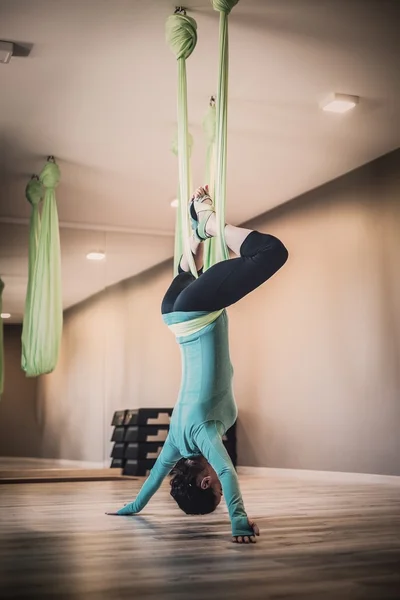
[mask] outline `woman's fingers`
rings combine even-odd
[[[260,535],[260,530],[258,526],[253,520],[249,519],[248,518],[248,522],[249,524],[252,528],[255,535],[258,536]]]
[[[239,536],[233,536],[232,538],[232,542],[234,543],[245,544],[256,543],[256,539],[255,536],[243,536],[245,537]]]

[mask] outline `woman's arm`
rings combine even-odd
[[[180,453],[167,436],[167,438],[162,450],[157,460],[148,477],[140,490],[138,495],[135,500],[125,506],[118,511],[116,515],[129,515],[137,513],[141,511],[161,485],[165,477],[172,469],[181,457]]]
[[[229,456],[224,446],[215,421],[210,421],[201,425],[197,430],[195,434],[195,442],[200,451],[216,472],[221,483],[232,526],[232,534],[234,537],[243,536],[253,536],[254,532],[252,527],[249,523],[242,499],[236,472]]]

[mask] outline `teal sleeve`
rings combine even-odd
[[[232,526],[232,536],[239,536],[254,535],[252,528],[249,526],[247,515],[244,508],[236,472],[229,456],[225,448],[218,430],[216,421],[208,421],[200,426],[195,433],[195,442],[200,451],[216,472],[221,483]]]
[[[138,495],[135,500],[125,506],[118,511],[118,515],[127,515],[140,512],[145,506],[161,485],[165,477],[172,469],[181,457],[180,453],[168,437],[160,454],[148,477],[140,490]]]

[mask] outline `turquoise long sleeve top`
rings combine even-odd
[[[253,529],[249,526],[240,491],[236,472],[222,441],[222,436],[235,423],[237,416],[237,409],[232,390],[232,381],[233,371],[229,354],[227,314],[224,310],[215,321],[194,334],[177,338],[181,350],[183,375],[178,400],[172,413],[169,434],[157,461],[135,500],[118,511],[121,516],[140,512],[157,490],[180,458],[192,458],[196,456],[203,455],[216,472],[221,483],[232,526],[232,535],[237,536],[253,535]],[[174,312],[162,315],[164,321],[168,326],[190,320],[208,313],[199,312]]]

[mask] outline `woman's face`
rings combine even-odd
[[[216,505],[217,507],[220,503],[223,495],[222,486],[215,471],[208,462],[205,461],[205,466],[202,472],[198,474],[197,479],[197,485],[204,489],[212,488],[214,492],[216,499]]]
[[[212,486],[216,499],[216,505],[217,507],[220,503],[222,499],[223,492],[222,491],[222,486],[218,479],[217,478],[217,482]]]

